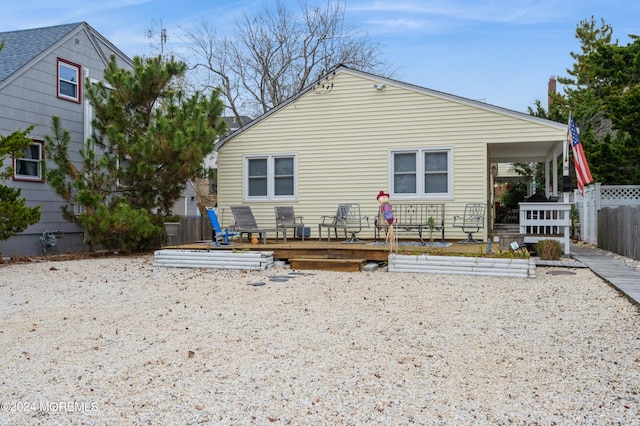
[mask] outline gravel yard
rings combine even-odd
[[[0,348],[3,370],[0,379],[0,424],[277,424],[413,424],[462,425],[503,424],[580,425],[638,424],[640,416],[640,310],[587,269],[537,268],[536,279],[525,279],[376,272],[347,273],[308,271],[295,276],[283,267],[253,272],[152,267],[153,255],[62,261],[41,261],[0,265]],[[269,281],[274,275],[289,276],[289,280]]]

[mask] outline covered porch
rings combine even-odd
[[[542,239],[554,239],[561,243],[565,256],[570,254],[571,203],[569,201],[569,187],[563,188],[563,176],[568,176],[568,140],[549,140],[543,141],[503,143],[487,143],[487,156],[489,167],[488,189],[490,213],[487,219],[488,233],[487,238],[492,238],[497,241],[504,235],[516,235],[526,243],[535,243]],[[542,200],[519,202],[517,209],[500,208],[497,189],[504,178],[500,171],[507,170],[507,165],[514,163],[530,163],[532,162],[543,163],[546,185],[541,192],[545,195]],[[511,175],[510,179],[518,179],[525,182],[528,188],[528,196],[533,195],[536,191],[531,182],[526,182],[525,178]]]

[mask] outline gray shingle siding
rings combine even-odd
[[[44,140],[46,135],[50,134],[51,116],[56,115],[60,116],[63,127],[69,130],[71,134],[69,149],[72,159],[80,168],[78,152],[84,145],[84,133],[85,113],[84,104],[59,98],[57,94],[57,66],[60,59],[79,65],[82,73],[87,69],[90,77],[101,80],[106,63],[111,54],[115,54],[121,67],[130,66],[131,60],[84,22],[45,28],[0,33],[0,40],[6,40],[4,48],[0,53],[0,135],[6,135],[33,124],[37,125],[29,135],[36,140]],[[64,230],[64,238],[59,241],[59,252],[85,250],[83,229],[79,225],[63,220],[60,207],[67,204],[52,189],[47,182],[36,182],[8,179],[5,184],[20,188],[28,206],[40,206],[41,220],[20,234],[0,243],[0,251],[5,256],[37,255],[43,251],[38,237],[46,230]],[[81,75],[81,99],[84,100],[84,75]],[[6,159],[4,166],[10,165],[13,159]]]

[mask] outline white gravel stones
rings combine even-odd
[[[640,414],[640,314],[637,308],[587,269],[572,269],[575,275],[547,275],[552,268],[539,268],[535,279],[374,272],[346,273],[316,271],[279,282],[268,278],[292,272],[284,267],[251,272],[152,267],[153,256],[0,265],[0,351],[4,367],[0,380],[0,424],[458,424],[637,424]]]

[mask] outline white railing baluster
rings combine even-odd
[[[520,217],[519,226],[520,228],[519,233],[525,235],[525,243],[535,243],[540,240],[545,239],[554,239],[563,244],[564,254],[570,254],[570,232],[571,220],[570,215],[571,203],[549,202],[523,202],[519,204]]]

